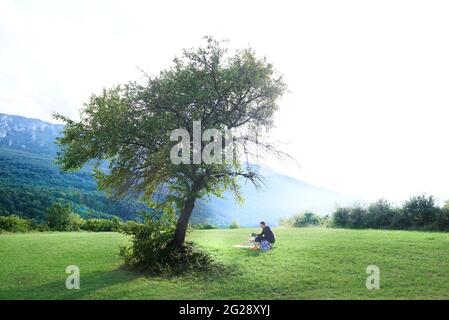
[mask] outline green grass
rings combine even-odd
[[[212,253],[218,259],[232,268],[231,274],[212,278],[202,278],[187,276],[171,278],[147,277],[120,269],[119,246],[127,242],[125,236],[115,233],[50,233],[6,234],[0,235],[0,299],[366,299],[449,299],[449,234],[424,232],[321,229],[274,229],[278,240],[275,249],[267,253],[260,253],[232,246],[246,240],[253,229],[215,230],[196,230],[189,237]],[[81,290],[67,290],[65,286],[65,268],[69,265],[78,265],[81,272]],[[379,266],[381,274],[381,288],[377,290],[366,290],[366,267],[372,264]]]

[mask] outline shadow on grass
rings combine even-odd
[[[238,266],[233,264],[231,265],[215,261],[213,265],[206,270],[187,270],[183,272],[170,272],[158,273],[150,272],[146,271],[141,268],[134,268],[129,266],[123,265],[120,268],[120,269],[135,275],[137,277],[142,277],[148,280],[154,279],[156,280],[165,279],[169,280],[178,279],[185,279],[198,281],[199,280],[204,282],[215,281],[219,279],[225,279],[233,276],[238,273],[239,269]]]
[[[237,248],[239,249],[243,252],[244,252],[246,256],[257,257],[261,255],[268,254],[277,248],[275,247],[266,252],[262,252],[261,250],[255,250],[250,248],[246,248],[242,247],[243,248]]]
[[[20,300],[24,299],[28,300],[35,299],[55,299],[59,300],[68,299],[89,299],[89,295],[99,290],[118,285],[130,282],[139,277],[140,275],[120,268],[112,271],[98,271],[87,273],[83,273],[82,268],[80,271],[80,289],[67,289],[65,284],[68,274],[66,274],[59,279],[47,283],[36,285],[28,285],[25,283],[20,287],[5,290],[3,293],[0,288],[0,296],[5,297],[8,299]]]
[[[0,289],[0,299],[23,300],[85,300],[94,298],[107,299],[116,299],[127,298],[120,295],[120,287],[109,291],[108,288],[124,285],[122,290],[126,293],[126,284],[131,282],[136,279],[143,278],[147,280],[180,279],[185,279],[189,281],[215,282],[238,274],[238,269],[235,265],[228,266],[224,266],[220,273],[200,272],[189,272],[178,275],[153,275],[140,271],[133,270],[123,265],[116,269],[111,271],[97,271],[85,273],[80,269],[80,289],[67,289],[65,285],[67,274],[62,275],[59,279],[41,284],[28,284],[24,281],[20,287]]]

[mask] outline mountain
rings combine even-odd
[[[98,191],[96,183],[87,167],[75,173],[62,173],[54,161],[57,149],[55,142],[56,137],[61,133],[63,126],[49,123],[34,119],[0,114],[0,214],[15,214],[40,220],[44,218],[46,209],[56,202],[67,203],[71,205],[73,210],[83,217],[109,218],[114,216],[118,216],[126,220],[135,219],[138,212],[146,209],[145,205],[137,201],[129,200],[116,201],[109,198],[104,192]]]
[[[54,142],[56,138],[63,129],[63,125],[52,124],[44,121],[17,116],[13,116],[0,113],[0,147],[16,150],[26,151],[39,154],[53,155],[57,152],[57,147]]]
[[[96,184],[87,167],[76,173],[62,173],[53,161],[57,150],[55,140],[62,130],[63,126],[25,117],[13,116],[0,113],[0,214],[17,214],[42,220],[46,209],[55,202],[70,203],[76,212],[85,217],[110,217],[115,215],[127,219],[134,219],[139,211],[144,210],[145,206],[137,200],[115,201],[109,198],[102,192],[97,190]],[[243,206],[237,205],[230,193],[226,193],[224,198],[211,197],[197,202],[192,217],[193,223],[210,223],[215,225],[226,226],[235,219],[243,226],[256,226],[261,219],[275,226],[280,218],[287,217],[304,210],[312,210],[320,214],[329,214],[337,204],[348,205],[357,199],[326,190],[278,173],[267,168],[259,167],[258,169],[265,179],[265,186],[263,190],[257,190],[252,184],[242,181],[242,190],[245,200]]]
[[[342,195],[319,187],[313,186],[297,179],[280,174],[270,169],[259,167],[259,172],[264,178],[264,186],[261,190],[257,190],[251,183],[242,181],[242,193],[246,199],[242,207],[236,204],[231,194],[227,192],[224,199],[212,197],[207,201],[200,201],[196,207],[193,215],[201,215],[204,211],[204,216],[201,220],[207,220],[208,212],[213,212],[213,223],[224,225],[229,225],[229,221],[237,220],[241,226],[256,226],[261,220],[266,221],[273,226],[277,225],[280,219],[288,217],[306,210],[310,210],[321,215],[331,214],[336,205],[349,205],[358,200],[354,197]]]

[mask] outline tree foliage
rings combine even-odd
[[[64,205],[57,203],[52,206],[53,207],[48,208],[47,213],[47,223],[50,230],[63,231],[75,231],[79,230],[82,224],[82,221],[79,216],[73,213],[69,205]]]
[[[279,107],[277,102],[286,89],[283,79],[264,58],[257,58],[252,49],[240,50],[232,54],[219,42],[211,38],[206,38],[206,44],[202,47],[185,50],[182,55],[174,60],[174,65],[155,76],[148,76],[145,84],[134,82],[104,90],[101,94],[92,96],[81,112],[80,121],[74,121],[62,115],[55,116],[66,123],[60,142],[61,150],[58,155],[58,162],[64,170],[77,170],[87,163],[96,163],[96,175],[100,188],[107,190],[116,197],[122,197],[132,193],[141,195],[151,207],[171,207],[175,205],[180,213],[173,242],[177,247],[183,244],[188,222],[196,200],[210,194],[221,196],[226,189],[232,190],[237,199],[241,199],[236,178],[240,176],[248,179],[257,185],[261,178],[248,162],[245,166],[241,166],[241,155],[248,156],[255,152],[272,152],[280,154],[271,144],[264,141],[263,136],[273,125],[273,116]],[[219,164],[175,164],[170,161],[170,151],[176,142],[170,141],[170,134],[174,129],[184,128],[193,136],[193,121],[201,121],[203,128],[214,128],[223,133],[226,129],[236,130],[243,138],[243,151],[230,161]],[[104,160],[109,161],[109,170],[101,170],[99,164]],[[202,150],[206,144],[201,141]]]
[[[314,212],[306,211],[307,212],[300,213],[286,219],[281,220],[280,223],[287,226],[296,227],[298,227],[320,226],[325,219],[324,219]]]

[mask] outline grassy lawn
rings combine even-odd
[[[126,243],[126,237],[116,233],[50,233],[6,234],[0,235],[0,299],[365,299],[449,299],[449,234],[424,232],[320,229],[275,229],[278,247],[267,253],[260,253],[232,246],[246,240],[253,229],[217,230],[196,230],[189,237],[211,252],[216,258],[232,267],[232,272],[227,275],[210,279],[185,276],[167,279],[155,277],[146,277],[120,269],[119,246]],[[65,286],[65,268],[69,265],[78,265],[81,273],[81,290],[67,290]],[[366,267],[371,264],[378,265],[381,273],[381,288],[377,290],[366,290]]]

